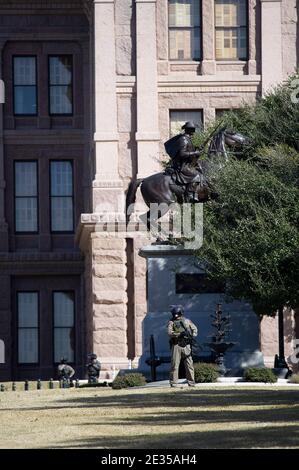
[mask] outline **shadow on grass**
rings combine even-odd
[[[80,397],[68,401],[68,406],[72,403],[83,408],[88,407],[111,407],[123,409],[143,409],[140,415],[124,418],[111,417],[107,416],[104,422],[90,423],[98,428],[101,435],[101,427],[107,425],[117,426],[143,427],[156,427],[156,433],[141,436],[134,432],[129,438],[112,436],[101,436],[69,443],[73,447],[120,448],[126,447],[151,449],[150,448],[170,449],[177,448],[208,448],[299,447],[299,392],[295,390],[196,390],[179,390],[149,394],[144,392],[122,395],[115,393],[85,399]],[[185,425],[198,426],[198,431],[187,432]],[[159,431],[159,426],[168,426],[170,432],[166,434]],[[199,429],[205,425],[213,425],[216,429],[209,431]],[[236,408],[232,410],[226,409],[232,406],[241,406],[250,408],[242,410]],[[227,429],[223,431],[217,429],[217,423],[223,428],[223,423],[227,423]],[[248,429],[233,429],[234,425],[241,426]],[[167,406],[168,410],[163,412],[163,408]],[[90,426],[87,422],[82,426]],[[160,412],[155,408],[162,408]],[[184,424],[184,430],[180,429]]]
[[[85,438],[71,439],[54,448],[128,448],[159,449],[240,448],[299,447],[299,391],[292,389],[264,389],[173,389],[149,391],[144,389],[123,392],[108,390],[91,395],[65,396],[55,400],[55,395],[45,407],[25,407],[21,409],[27,411],[66,409],[81,410],[83,416],[86,409],[93,409],[91,421],[72,423],[73,426],[84,427]],[[109,430],[109,435],[104,435],[106,425]],[[91,437],[86,437],[86,432],[90,428]],[[106,410],[101,415],[101,409]]]
[[[276,427],[268,427],[265,429],[252,429],[232,430],[228,428],[226,431],[217,430],[205,431],[187,432],[183,433],[178,431],[178,426],[174,425],[173,430],[166,434],[144,435],[135,435],[127,437],[109,436],[104,436],[75,440],[54,448],[62,448],[66,446],[73,448],[97,448],[120,449],[223,449],[254,448],[299,448],[299,425]]]
[[[119,394],[111,389],[111,393],[89,397],[80,397],[72,398],[66,401],[69,405],[74,404],[79,404],[85,407],[112,406],[118,406],[132,408],[149,408],[161,406],[174,407],[182,406],[186,407],[201,406],[217,406],[246,405],[250,406],[277,405],[287,405],[299,403],[299,390],[293,390],[250,389],[245,390],[209,389],[182,389],[168,390],[165,392],[150,393],[146,390],[136,393],[136,388],[131,395],[129,389],[127,394],[123,395]]]

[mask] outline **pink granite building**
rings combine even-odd
[[[148,176],[160,168],[159,160],[164,159],[163,144],[180,123],[191,118],[206,125],[224,110],[239,107],[243,101],[251,102],[297,68],[299,54],[297,8],[299,3],[294,0],[6,0],[0,2],[0,78],[5,82],[5,104],[0,107],[0,347],[5,346],[5,357],[0,367],[0,379],[49,378],[55,374],[56,364],[65,355],[82,377],[87,353],[94,352],[100,356],[107,378],[113,368],[127,367],[130,360],[136,365],[142,353],[142,325],[147,311],[146,270],[145,260],[137,253],[148,241],[145,235],[128,229],[120,221],[117,236],[113,233],[114,225],[110,219],[112,211],[120,217],[124,213],[125,193],[132,178]],[[260,327],[260,344],[266,363],[272,364],[277,347],[276,319],[265,319]],[[286,316],[286,354],[291,353],[295,336],[299,337],[299,322],[291,311]]]

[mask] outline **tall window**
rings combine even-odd
[[[182,132],[181,127],[188,121],[192,121],[199,126],[199,131],[203,125],[203,115],[202,110],[178,110],[180,111],[174,110],[170,110],[170,135],[173,136]]]
[[[74,292],[54,292],[53,295],[54,325],[54,362],[58,363],[62,357],[66,358],[70,362],[74,362],[75,357],[74,352],[74,324],[75,319],[74,308]]]
[[[71,115],[73,112],[73,90],[72,79],[73,81],[72,72],[72,56],[62,55],[64,56],[49,56],[49,91],[50,109],[49,111],[51,115]]]
[[[37,91],[36,68],[36,56],[15,56],[13,59],[13,73],[14,95],[14,115],[37,115]]]
[[[37,175],[37,161],[15,161],[15,232],[38,232],[38,198]]]
[[[201,57],[201,40],[200,36],[201,16],[201,0],[169,0],[168,4],[169,30],[169,58],[173,60],[199,60]]]
[[[74,203],[73,202],[73,169],[71,161],[50,161],[50,171],[51,203],[51,232],[72,232],[74,227],[73,218]]]
[[[39,342],[38,338],[39,326],[38,311],[39,309],[38,292],[17,292],[17,309],[18,331],[18,362],[22,364],[35,364],[39,362]]]
[[[247,59],[247,22],[247,0],[215,0],[215,14],[216,36],[216,59],[238,59],[243,60]]]

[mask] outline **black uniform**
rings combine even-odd
[[[91,361],[87,365],[88,379],[90,383],[95,383],[98,381],[100,374],[101,366],[100,362],[96,359],[91,359]]]

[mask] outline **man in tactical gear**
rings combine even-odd
[[[198,160],[194,159],[200,156],[200,151],[195,149],[192,140],[192,136],[195,132],[197,126],[194,122],[190,121],[184,124],[182,128],[185,132],[174,137],[165,143],[165,149],[172,159],[172,165],[164,171],[172,176],[173,183],[174,185],[183,186],[185,190],[185,202],[199,202],[197,191],[198,186],[202,181],[203,170]]]
[[[183,358],[186,372],[186,376],[189,386],[195,386],[194,375],[194,370],[193,361],[191,353],[191,348],[192,338],[196,337],[198,333],[198,330],[191,320],[184,317],[184,308],[180,305],[175,305],[171,307],[172,319],[168,322],[167,331],[170,338],[171,348],[171,362],[170,385],[174,387],[178,385],[178,373],[181,360]]]
[[[57,369],[59,381],[60,380],[63,380],[72,381],[72,377],[74,376],[75,372],[75,371],[71,366],[67,364],[67,359],[63,357],[63,359],[62,357],[59,365],[58,366],[58,371]]]
[[[95,354],[91,354],[87,357],[89,357],[89,363],[87,364],[88,380],[89,383],[97,383],[100,375],[101,365],[99,361],[97,359],[97,355]]]

